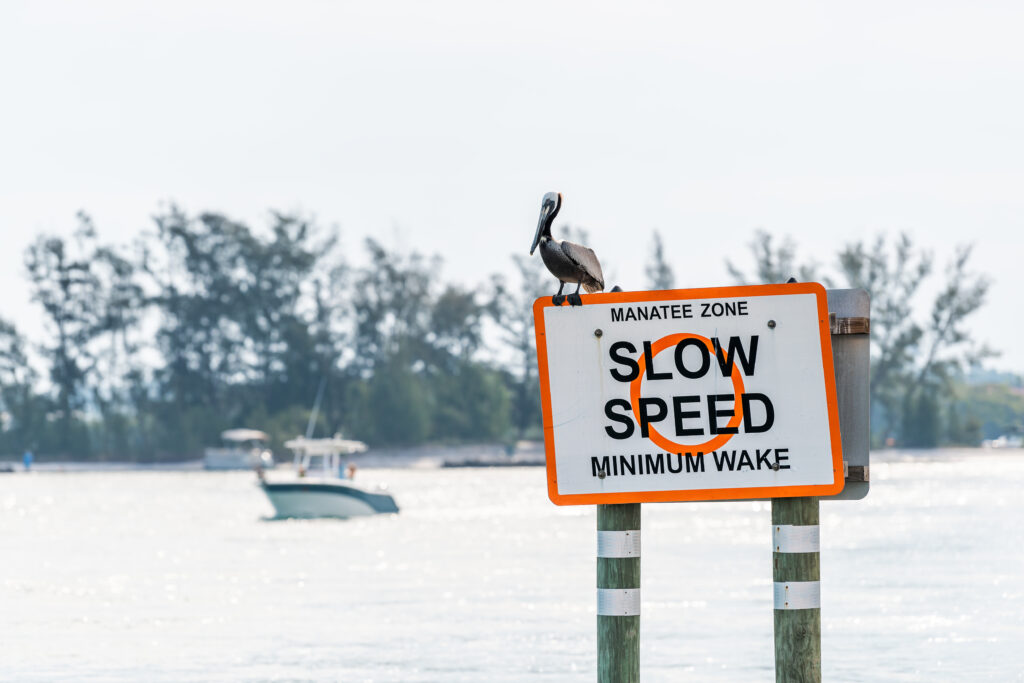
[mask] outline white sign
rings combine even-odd
[[[841,448],[825,288],[815,282],[778,285],[584,295],[584,306],[554,306],[549,296],[534,303],[550,498],[557,504],[582,504],[813,496],[837,494],[844,486]]]

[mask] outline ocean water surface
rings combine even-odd
[[[272,510],[251,473],[187,471],[41,471],[0,476],[0,681],[592,681],[595,677],[595,510],[591,507],[556,507],[547,500],[543,468],[362,469],[363,483],[386,481],[401,507],[400,514],[350,520],[269,521]],[[861,502],[822,502],[823,672],[827,681],[1022,681],[1024,666],[1024,452],[1008,451],[935,451],[873,454],[871,494]],[[651,504],[643,505],[641,671],[643,681],[773,681],[771,533],[768,502]]]

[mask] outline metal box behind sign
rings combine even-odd
[[[870,426],[869,422],[870,300],[868,292],[862,289],[828,289],[827,296],[832,336],[832,344],[841,438],[846,480],[844,490],[838,494],[820,498],[824,500],[856,500],[864,498],[869,491]]]

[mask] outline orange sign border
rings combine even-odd
[[[651,291],[582,294],[583,305],[641,303],[674,300],[814,294],[816,298],[829,427],[832,447],[833,483],[795,486],[596,493],[578,494],[559,494],[554,449],[553,425],[543,309],[554,306],[550,296],[537,299],[533,305],[542,409],[546,467],[549,499],[557,505],[572,505],[760,499],[805,496],[826,496],[840,493],[845,485],[843,470],[842,450],[826,291],[821,284],[814,282]]]

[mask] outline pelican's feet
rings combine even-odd
[[[566,299],[565,295],[556,294],[552,296],[552,303],[556,306],[561,306]]]
[[[566,296],[570,306],[581,306],[583,305],[581,297],[578,293],[573,293]]]

